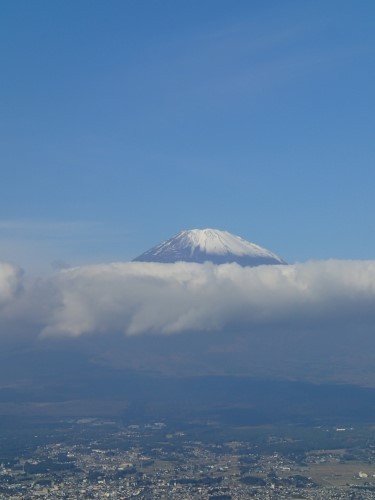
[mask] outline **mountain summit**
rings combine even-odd
[[[213,262],[214,264],[237,263],[243,266],[256,266],[266,264],[287,264],[282,259],[272,252],[231,233],[215,229],[193,229],[181,231],[173,237],[153,247],[141,255],[134,259],[134,261],[147,262],[151,262],[172,263],[180,261],[200,263],[207,261]]]

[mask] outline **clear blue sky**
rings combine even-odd
[[[270,249],[290,262],[334,257],[356,259],[375,258],[375,143],[374,139],[375,1],[331,1],[113,0],[44,0],[2,0],[0,20],[0,260],[13,260],[29,270],[47,268],[53,260],[73,264],[130,259],[182,229],[211,227],[226,229]]]

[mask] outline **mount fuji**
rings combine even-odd
[[[180,261],[199,263],[208,261],[215,264],[234,263],[244,266],[275,265],[287,264],[286,262],[278,256],[270,251],[255,244],[247,241],[240,237],[225,231],[214,229],[193,229],[181,231],[173,237],[153,247],[134,259],[135,262],[149,262],[172,263]]]

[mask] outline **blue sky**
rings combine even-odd
[[[31,271],[57,266],[130,259],[182,229],[211,227],[225,229],[268,248],[290,262],[330,258],[371,259],[375,257],[374,81],[375,65],[375,3],[371,1],[168,1],[123,1],[67,0],[63,2],[2,0],[0,22],[0,175],[0,260],[11,260]]]

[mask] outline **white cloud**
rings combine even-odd
[[[234,330],[251,332],[254,327],[264,326],[271,331],[279,326],[319,328],[323,325],[330,328],[358,323],[372,325],[375,320],[375,261],[336,261],[332,260],[285,266],[262,266],[255,268],[244,268],[234,264],[218,266],[183,263],[172,264],[124,263],[83,267],[62,271],[48,278],[36,281],[28,290],[23,300],[23,309],[28,302],[33,301],[33,314],[37,316],[35,308],[39,309],[42,336],[66,335],[72,337],[90,333],[109,334],[122,332],[126,335],[135,335],[148,333],[161,334],[173,334],[192,331],[220,332]],[[38,300],[33,299],[37,289]]]
[[[21,285],[22,275],[22,271],[18,267],[8,263],[4,262],[0,262],[0,308],[4,306],[10,302],[16,295],[19,290]]]
[[[234,264],[217,266],[207,263],[203,265],[186,263],[167,264],[141,263],[119,263],[83,267],[60,271],[47,277],[25,279],[18,267],[0,262],[0,323],[23,335],[29,330],[42,337],[64,336],[75,337],[90,334],[123,334],[131,336],[142,334],[176,334],[186,332],[223,332],[241,331],[250,335],[254,329],[261,327],[270,334],[280,332],[287,327],[289,332],[303,329],[315,330],[316,334],[360,324],[371,336],[375,319],[375,261],[338,261],[333,260],[284,266],[262,266],[254,268],[244,268]]]
[[[244,268],[234,264],[217,266],[207,263],[203,265],[186,263],[167,264],[145,263],[119,263],[74,268],[39,277],[25,277],[17,267],[0,262],[0,336],[2,353],[23,351],[32,357],[34,352],[49,352],[61,348],[63,352],[87,352],[96,362],[120,367],[185,374],[208,373],[228,373],[307,378],[374,385],[372,352],[375,347],[375,261],[339,261],[331,260],[284,266],[262,266],[255,268]]]

